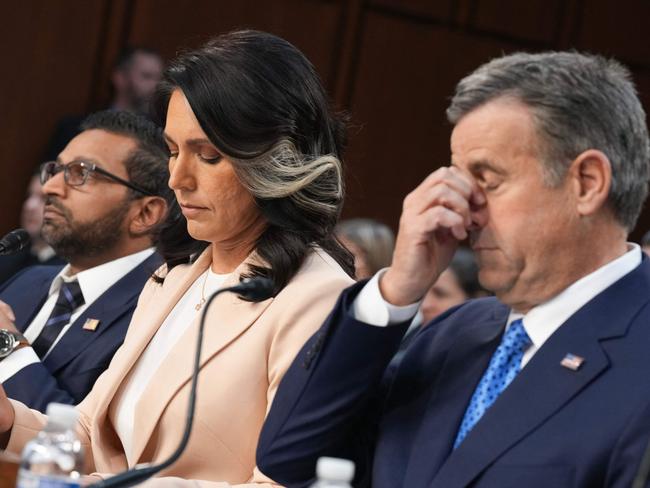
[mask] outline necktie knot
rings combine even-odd
[[[507,354],[522,354],[531,346],[532,342],[523,325],[522,319],[518,319],[512,322],[504,334],[501,344],[498,348],[503,350]]]
[[[67,282],[63,282],[59,291],[55,307],[57,307],[73,311],[80,306],[84,304],[84,297],[80,286],[78,280]]]

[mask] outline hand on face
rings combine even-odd
[[[487,219],[485,208],[486,199],[473,178],[468,174],[454,167],[443,167],[431,174],[412,192],[405,198],[399,228],[392,264],[380,281],[380,289],[385,300],[394,305],[407,305],[420,300],[442,272],[448,265],[460,241],[466,238],[470,229],[484,226]]]

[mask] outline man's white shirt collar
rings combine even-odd
[[[526,364],[534,354],[557,329],[576,312],[599,294],[640,265],[642,258],[642,254],[640,246],[634,243],[628,243],[628,250],[625,254],[601,267],[595,271],[581,278],[550,300],[531,309],[525,315],[511,310],[507,324],[508,328],[515,319],[523,318],[523,325],[532,342],[532,346],[527,350],[522,361],[522,365]]]
[[[108,289],[137,266],[143,262],[154,253],[154,248],[149,248],[144,250],[100,265],[80,272],[75,275],[69,275],[70,271],[70,265],[68,264],[59,272],[52,282],[49,292],[49,296],[59,291],[63,281],[68,282],[78,280],[84,299],[85,303],[92,303],[98,298]]]

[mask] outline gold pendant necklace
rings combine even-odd
[[[206,285],[209,275],[209,270],[210,269],[206,270],[206,276],[203,282],[202,288],[201,291],[201,298],[199,302],[195,305],[195,310],[198,312],[206,302],[205,295],[205,289]]]

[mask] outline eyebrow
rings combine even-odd
[[[490,161],[482,159],[482,160],[473,161],[467,164],[467,170],[473,173],[482,171],[486,170],[491,171],[500,175],[504,175],[505,171]],[[454,162],[451,166],[457,166]]]
[[[185,143],[190,146],[195,146],[206,145],[206,144],[216,148],[210,140],[206,138],[194,138],[186,140]],[[176,142],[165,132],[163,135],[166,141],[172,144],[176,145]]]

